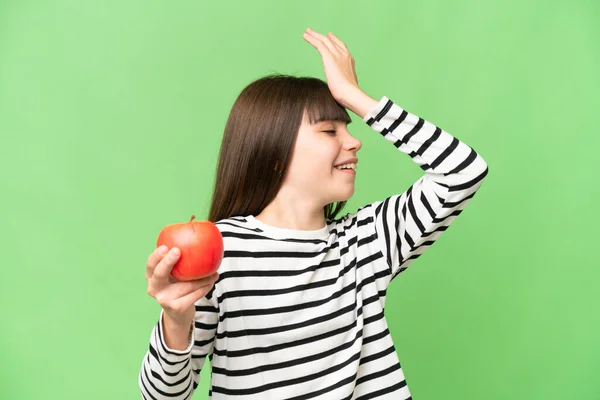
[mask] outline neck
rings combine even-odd
[[[278,195],[259,215],[255,216],[256,219],[268,225],[279,228],[298,230],[318,230],[325,227],[326,223],[324,215],[324,206],[319,204],[310,204],[297,199],[294,201],[286,200]]]

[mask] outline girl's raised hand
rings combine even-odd
[[[348,107],[348,103],[347,99],[359,90],[358,81],[354,67],[355,63],[345,44],[341,40],[331,33],[326,36],[312,30],[308,28],[303,36],[305,40],[318,50],[321,56],[328,86],[334,98],[344,107]]]

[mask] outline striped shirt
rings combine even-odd
[[[309,231],[284,229],[267,225],[250,215],[235,216],[216,222],[223,236],[225,251],[219,278],[211,292],[197,302],[194,327],[187,350],[179,351],[168,348],[163,337],[162,314],[151,332],[149,349],[142,363],[138,381],[143,399],[189,399],[199,383],[199,374],[208,357],[212,367],[209,397],[216,399],[412,399],[384,315],[386,290],[390,282],[426,251],[470,202],[487,174],[488,168],[482,157],[466,144],[438,127],[408,112],[384,96],[364,118],[365,122],[420,166],[425,173],[404,192],[361,207],[354,213],[328,220],[322,229]]]

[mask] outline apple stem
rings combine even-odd
[[[195,215],[192,215],[190,221],[191,224],[192,222],[195,218]],[[195,228],[193,223],[192,225],[192,228],[195,233]]]

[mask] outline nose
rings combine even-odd
[[[352,136],[349,132],[344,140],[344,148],[347,150],[353,150],[358,151],[362,146],[362,142],[358,139],[353,136]]]

